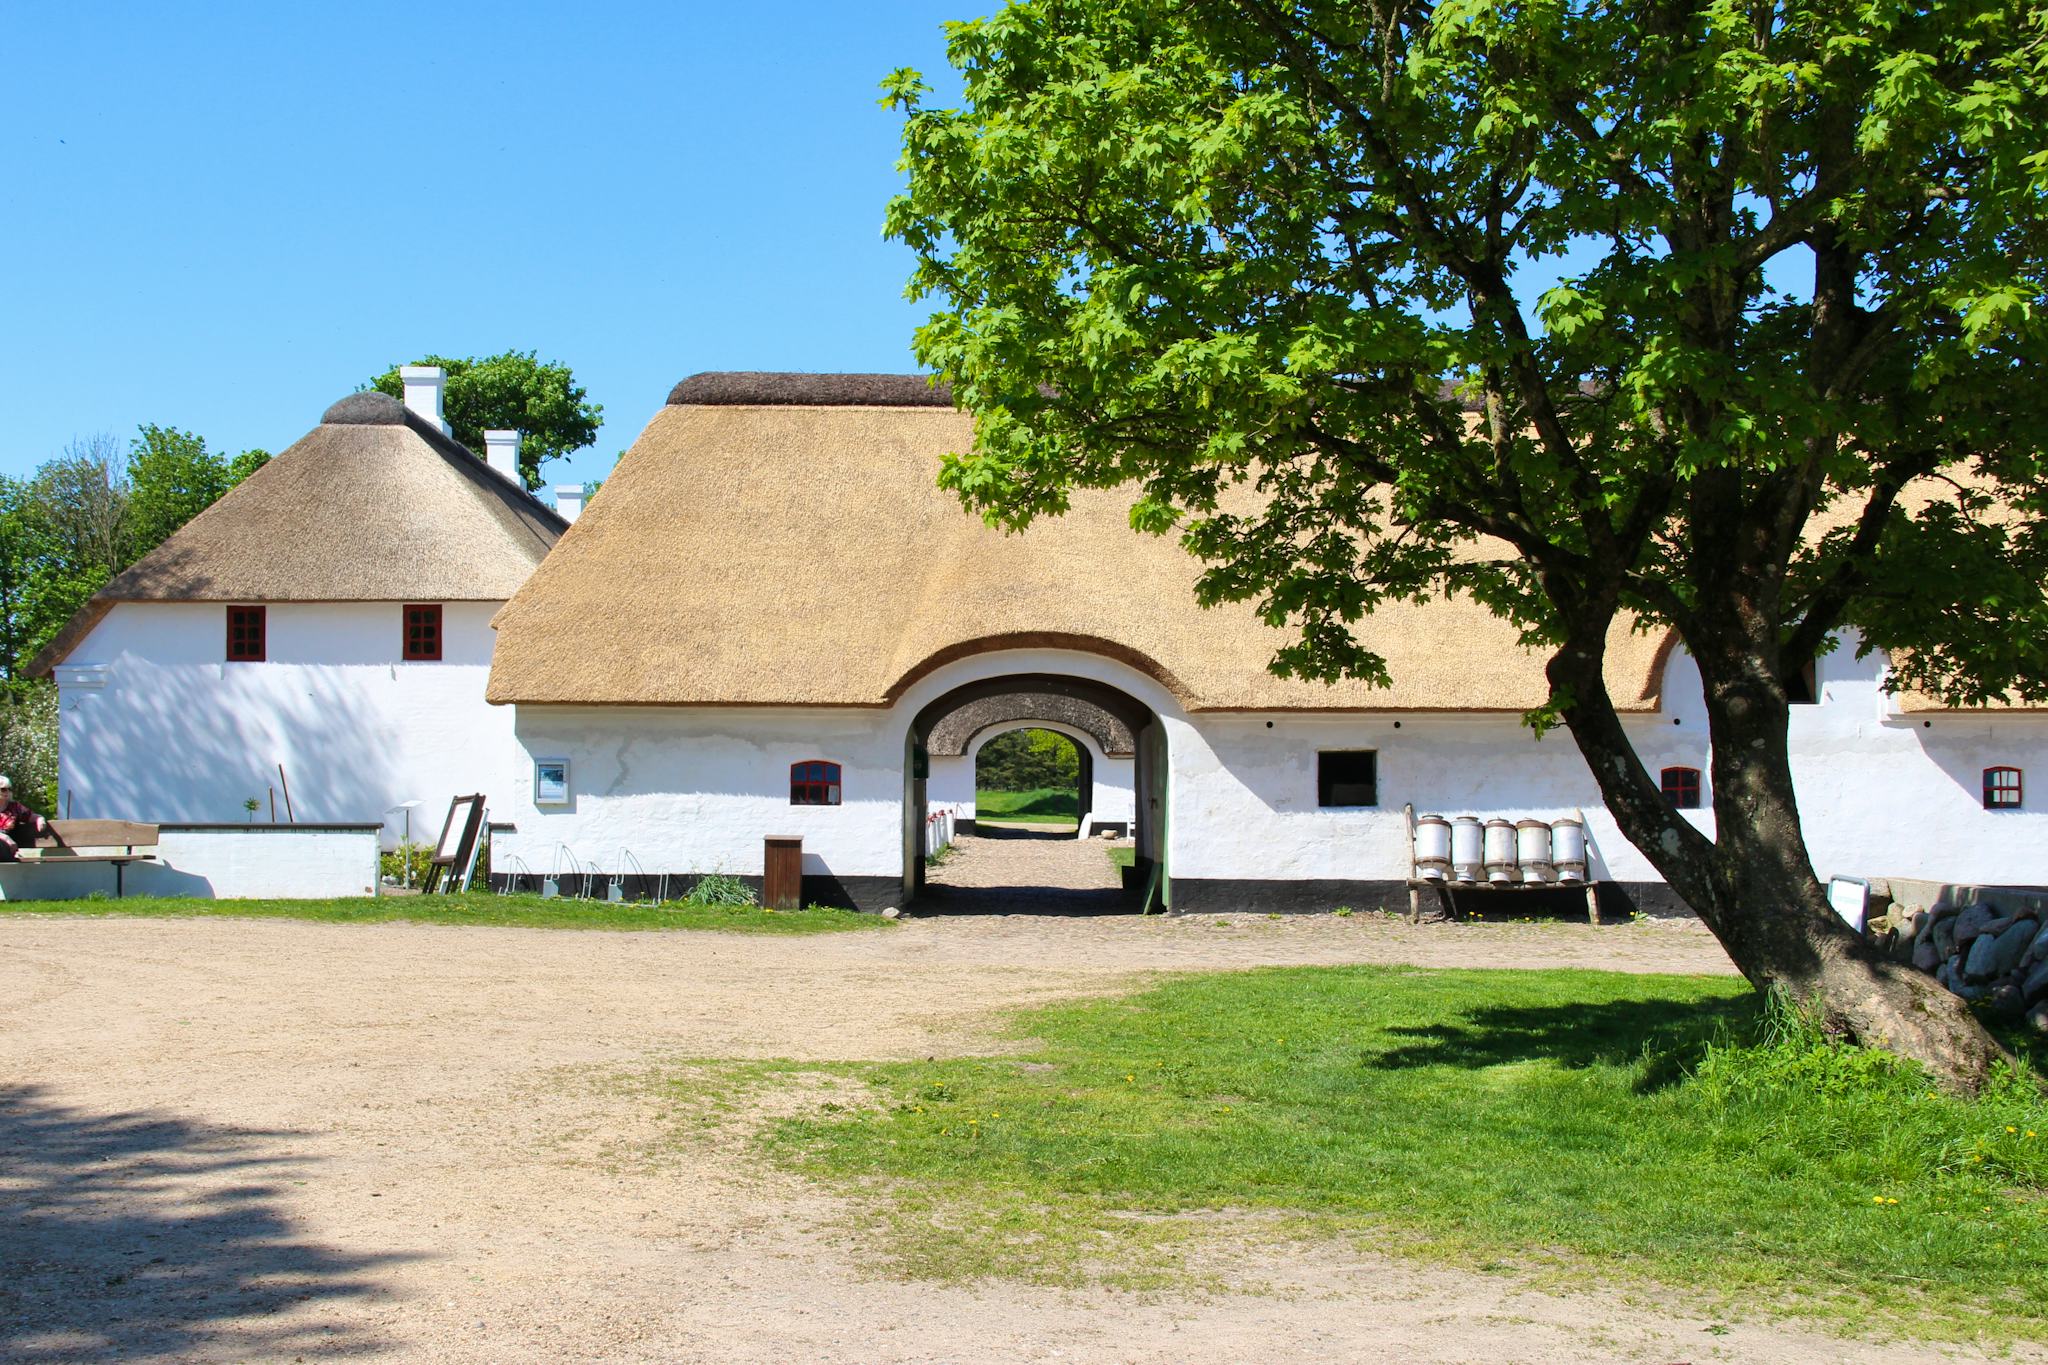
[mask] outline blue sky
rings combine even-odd
[[[0,0],[0,457],[0,473],[24,475],[75,437],[155,422],[197,431],[216,449],[283,448],[315,424],[325,406],[388,365],[430,352],[463,355],[529,348],[569,364],[605,412],[597,446],[546,471],[551,480],[601,477],[684,375],[707,369],[910,370],[909,335],[925,310],[901,299],[909,255],[879,235],[884,204],[896,186],[897,116],[876,106],[878,80],[895,65],[944,68],[942,23],[993,8],[976,0],[891,0],[881,5],[765,0],[744,4],[126,4]]]

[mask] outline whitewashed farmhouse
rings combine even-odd
[[[972,753],[1003,730],[1042,724],[1076,737],[1090,760],[1089,812],[1096,825],[1132,827],[1141,866],[1157,865],[1174,910],[1395,905],[1404,895],[1411,848],[1405,811],[1544,819],[1585,813],[1591,868],[1617,908],[1672,906],[1652,868],[1618,832],[1568,736],[1535,739],[1518,718],[1546,697],[1542,666],[1505,625],[1464,601],[1380,611],[1363,631],[1391,665],[1391,690],[1279,680],[1265,666],[1283,637],[1241,607],[1199,610],[1192,597],[1196,566],[1172,540],[1133,535],[1121,495],[1079,493],[1069,514],[1014,536],[990,530],[933,485],[940,455],[969,444],[969,420],[917,376],[707,374],[680,383],[583,516],[500,613],[487,698],[510,712],[523,781],[492,792],[497,880],[530,886],[552,871],[596,867],[650,893],[664,873],[761,873],[764,835],[801,836],[806,896],[878,909],[915,896],[924,821],[940,805],[972,819]],[[1824,658],[1794,721],[1795,774],[1819,873],[2006,884],[2048,883],[2048,815],[2028,807],[2024,773],[2048,774],[2048,715],[2016,711],[1951,712],[1882,691],[1884,660],[1842,648]],[[1645,762],[1704,826],[1713,818],[1698,676],[1675,639],[1619,634],[1609,654],[1609,681]]]
[[[408,366],[405,404],[377,392],[356,393],[331,406],[320,424],[96,594],[29,669],[58,679],[61,709],[59,814],[176,823],[364,822],[387,825],[387,844],[410,823],[414,837],[432,841],[452,794],[504,789],[513,766],[512,715],[483,701],[494,640],[490,621],[552,547],[568,523],[525,491],[516,476],[516,433],[492,433],[489,463],[449,437],[441,416],[442,371]]]
[[[1582,813],[1604,907],[1677,908],[1646,861],[1618,832],[1568,736],[1535,739],[1518,718],[1546,696],[1541,664],[1502,622],[1464,601],[1379,611],[1363,632],[1391,664],[1392,689],[1280,680],[1265,665],[1284,638],[1242,607],[1196,608],[1194,563],[1172,539],[1134,535],[1119,494],[1077,494],[1070,514],[1014,536],[991,531],[933,483],[940,455],[969,444],[970,421],[919,376],[708,374],[681,383],[573,527],[523,491],[497,438],[488,465],[448,438],[439,418],[437,374],[409,373],[408,403],[360,393],[333,406],[320,426],[101,592],[39,660],[62,689],[62,801],[72,815],[191,821],[265,820],[281,763],[297,821],[385,821],[414,801],[413,835],[432,839],[450,795],[484,791],[494,820],[493,883],[533,888],[551,874],[602,873],[631,896],[677,891],[708,871],[760,877],[767,836],[801,838],[804,897],[880,910],[917,895],[927,822],[937,810],[974,820],[974,754],[993,736],[1030,725],[1061,730],[1084,752],[1084,827],[1133,837],[1140,877],[1176,910],[1397,905],[1406,897],[1411,813],[1551,820]],[[2048,817],[2025,784],[2048,776],[2048,713],[1990,709],[1961,713],[1883,691],[1884,658],[1841,648],[1823,658],[1793,722],[1795,778],[1820,874],[1987,884],[2048,884]],[[1608,679],[1644,761],[1705,827],[1713,798],[1697,674],[1675,639],[1617,633]]]

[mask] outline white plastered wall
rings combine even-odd
[[[594,708],[518,706],[515,728],[523,779],[511,801],[493,806],[493,818],[517,826],[493,839],[494,872],[544,876],[556,870],[762,873],[764,836],[797,835],[804,838],[804,872],[815,877],[902,877],[903,867],[904,765],[909,727],[922,708],[954,688],[987,678],[1048,673],[1106,681],[1153,707],[1174,706],[1170,695],[1144,675],[1097,656],[1054,650],[1015,650],[978,655],[935,670],[914,685],[890,708]],[[843,791],[839,808],[789,805],[789,765],[814,758],[841,764]],[[534,803],[533,763],[546,758],[569,761],[571,799],[565,806]],[[926,800],[935,804],[936,764]]]
[[[493,814],[519,826],[501,839],[498,870],[551,871],[561,851],[603,871],[635,870],[619,856],[629,851],[646,870],[760,872],[763,835],[802,834],[807,874],[901,875],[904,743],[910,721],[928,702],[965,683],[1022,673],[1089,678],[1120,688],[1155,710],[1168,751],[1168,861],[1173,877],[1242,880],[1400,880],[1409,870],[1402,804],[1423,813],[1552,818],[1581,811],[1587,819],[1595,878],[1658,881],[1648,861],[1618,832],[1570,735],[1560,730],[1538,740],[1514,716],[1473,714],[1187,715],[1163,687],[1136,671],[1097,656],[1057,650],[1015,650],[972,656],[927,675],[890,709],[519,708],[520,778]],[[1880,689],[1882,658],[1855,659],[1847,647],[1820,661],[1821,704],[1793,711],[1793,768],[1819,873],[2033,884],[2048,882],[2048,812],[1985,812],[1978,797],[1982,767],[2009,762],[2034,774],[2030,790],[2048,793],[2048,718],[2027,716],[1899,718]],[[1682,650],[1671,660],[1662,711],[1628,718],[1624,724],[1648,768],[1697,767],[1710,805],[1710,766],[1697,671]],[[1327,748],[1377,752],[1380,805],[1370,809],[1318,809],[1316,753]],[[843,807],[790,807],[788,765],[818,757],[843,764]],[[539,757],[571,760],[571,804],[533,806],[531,761]],[[927,797],[935,804],[971,801],[971,767],[943,779],[936,759]],[[1710,809],[1686,815],[1711,834]]]
[[[1348,716],[1198,716],[1193,743],[1180,736],[1173,758],[1171,868],[1175,877],[1392,880],[1408,875],[1403,803],[1425,814],[1554,818],[1580,812],[1586,816],[1595,877],[1629,881],[1661,881],[1647,860],[1620,834],[1569,734],[1559,729],[1539,741],[1511,715],[1366,715]],[[1857,660],[1852,639],[1819,662],[1820,703],[1793,707],[1789,737],[1795,786],[1811,855],[1818,874],[1974,883],[2048,884],[2048,799],[2030,798],[2033,810],[1986,811],[1981,804],[1982,769],[2010,763],[2048,783],[2048,718],[2029,715],[1899,716],[1882,688],[1884,661],[1878,652]],[[1711,764],[1697,667],[1681,649],[1669,663],[1661,712],[1625,718],[1625,728],[1649,771],[1684,765],[1702,773],[1702,808],[1685,817],[1713,834]],[[1379,807],[1324,811],[1317,807],[1316,752],[1325,749],[1372,749],[1378,754]]]
[[[156,859],[128,863],[118,879],[113,864],[60,860],[0,864],[0,900],[73,899],[116,894],[227,899],[373,896],[378,893],[379,861],[378,825],[322,826],[161,827]]]
[[[246,820],[245,800],[258,800],[257,821],[269,820],[271,792],[277,789],[277,820],[287,816],[278,764],[289,780],[292,811],[300,821],[388,821],[390,840],[403,822],[386,811],[404,801],[420,801],[410,820],[414,839],[433,841],[452,795],[482,790],[495,803],[511,771],[519,771],[510,713],[482,700],[493,643],[495,603],[444,603],[442,661],[403,662],[401,603],[269,603],[265,663],[225,663],[225,607],[219,604],[117,603],[60,668],[60,814],[166,823]]]
[[[932,757],[927,792],[927,809],[948,811],[957,819],[976,819],[976,766],[981,748],[1000,735],[1026,729],[1045,729],[1064,735],[1090,755],[1093,780],[1089,815],[1079,833],[1087,838],[1098,824],[1131,825],[1135,811],[1135,759],[1128,757],[1109,757],[1087,732],[1056,722],[1021,720],[994,725],[974,736],[964,755]]]

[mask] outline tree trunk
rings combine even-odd
[[[1923,973],[1884,958],[1834,914],[1808,855],[1793,795],[1787,728],[1789,708],[1768,661],[1741,647],[1695,652],[1705,684],[1710,729],[1716,835],[1711,841],[1676,814],[1640,762],[1610,702],[1598,666],[1601,650],[1566,647],[1551,664],[1552,681],[1567,683],[1566,721],[1622,831],[1711,929],[1743,975],[1760,990],[1781,989],[1793,1002],[1818,1013],[1828,1029],[1865,1045],[1883,1047],[1921,1063],[1942,1085],[1968,1094],[1981,1088],[2002,1051],[1961,1000]]]

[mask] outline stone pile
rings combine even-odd
[[[2017,905],[2006,909],[1993,897],[1965,905],[1938,904],[1901,926],[1894,951],[1903,956],[1910,943],[1910,961],[1915,967],[1932,974],[1945,987],[1966,1000],[1982,1003],[1984,1009],[2009,1017],[2025,1016],[2034,1027],[2048,1033],[2048,917],[2040,909]]]

